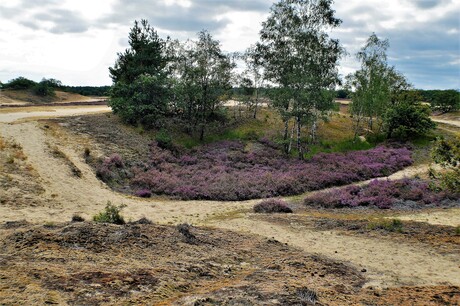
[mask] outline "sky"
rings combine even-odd
[[[207,29],[222,45],[222,49],[228,52],[243,51],[258,40],[262,22],[266,19],[274,2],[269,0],[30,0],[0,0],[0,81],[5,82],[20,76],[39,81],[44,77],[59,79],[64,85],[83,86],[111,85],[108,68],[114,64],[118,53],[129,47],[127,37],[134,20],[147,19],[163,38],[168,36],[182,40],[195,37],[200,30]],[[336,0],[333,5],[337,17],[343,20],[341,26],[330,33],[331,37],[339,39],[349,54],[341,60],[339,70],[342,77],[360,68],[354,54],[363,46],[368,37],[374,32],[381,38],[389,39],[388,62],[407,77],[414,87],[424,89],[460,89],[460,0]]]

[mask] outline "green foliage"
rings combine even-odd
[[[113,85],[111,92],[111,96],[110,105],[113,111],[117,114],[126,122],[132,124],[141,124],[147,127],[160,127],[162,118],[168,113],[168,101],[169,91],[166,79],[160,77],[147,74],[142,74],[135,81],[129,84],[122,82],[118,82]]]
[[[354,89],[352,96],[351,112],[355,121],[354,129],[356,138],[363,128],[363,125],[367,125],[366,129],[368,134],[375,131],[374,121],[378,129],[379,134],[386,116],[388,119],[388,111],[401,103],[406,103],[411,104],[420,101],[413,101],[415,96],[411,94],[409,90],[411,86],[403,75],[396,71],[395,68],[388,65],[386,52],[389,46],[388,40],[380,40],[374,32],[368,39],[365,46],[355,55],[361,62],[361,69],[347,76],[347,88]],[[402,129],[399,134],[403,135],[409,131]],[[392,132],[394,127],[390,127]]]
[[[357,140],[351,139],[344,139],[346,140],[336,141],[321,140],[318,144],[310,145],[307,153],[306,154],[307,159],[312,157],[319,153],[340,153],[352,151],[366,150],[370,149],[374,147],[373,145],[366,141]]]
[[[418,90],[418,92],[422,97],[424,102],[430,102],[432,109],[436,111],[447,112],[453,111],[460,110],[460,92],[457,90],[452,89],[448,90]]]
[[[268,19],[262,25],[258,49],[262,56],[266,79],[276,85],[277,89],[271,92],[272,104],[277,108],[285,122],[284,140],[286,154],[289,150],[289,119],[294,118],[296,122],[297,146],[299,158],[303,158],[302,145],[301,125],[311,125],[310,140],[315,141],[317,122],[333,105],[335,85],[339,83],[337,69],[338,61],[343,52],[338,40],[330,39],[326,31],[340,25],[341,20],[334,17],[334,11],[331,6],[333,1],[324,1],[282,0],[273,5]]]
[[[86,96],[107,96],[109,95],[111,86],[63,86],[62,85],[61,90]]]
[[[3,86],[4,89],[10,89],[17,90],[30,89],[34,87],[37,83],[33,81],[23,77],[19,77],[9,81],[5,84]]]
[[[397,219],[390,219],[392,220],[384,219],[380,219],[382,220],[373,221],[368,224],[368,228],[372,230],[379,229],[380,229],[391,232],[403,232],[403,224],[401,220]]]
[[[125,223],[124,219],[120,214],[121,210],[127,205],[114,206],[109,200],[104,210],[104,211],[101,212],[93,217],[93,221],[100,223],[109,223],[121,225]]]
[[[162,129],[155,135],[155,139],[157,142],[159,147],[165,149],[171,148],[172,146],[172,138],[168,131],[164,129]]]
[[[54,96],[55,94],[55,86],[57,86],[53,79],[48,80],[44,79],[42,79],[42,81],[36,85],[34,87],[34,93],[39,96],[45,97],[46,96]]]
[[[350,90],[346,89],[341,89],[336,91],[336,98],[342,99],[346,99],[351,98],[352,94],[352,92]]]
[[[384,126],[387,134],[387,138],[391,138],[403,140],[407,140],[425,134],[436,127],[435,123],[430,118],[430,110],[428,106],[420,104],[401,103],[392,107],[393,108],[388,109],[384,116]]]
[[[136,21],[129,34],[129,40],[130,48],[123,53],[118,53],[118,58],[114,66],[109,69],[111,77],[114,83],[110,93],[111,99],[109,103],[114,113],[118,114],[125,122],[132,124],[141,123],[147,126],[156,126],[160,125],[158,121],[168,110],[169,87],[165,68],[167,63],[167,59],[165,55],[165,42],[158,36],[156,31],[151,27],[145,19],[140,23]]]
[[[175,41],[168,45],[169,56],[174,59],[170,68],[173,72],[174,77],[173,82],[174,86],[173,95],[173,107],[189,124],[189,131],[199,129],[200,141],[204,140],[206,125],[217,118],[221,104],[231,95],[231,86],[232,70],[235,66],[230,57],[222,52],[220,42],[214,39],[209,32],[205,31],[198,32],[198,41],[189,41],[182,43]]]
[[[460,139],[457,138],[449,141],[444,139],[437,139],[433,148],[432,155],[434,162],[441,165],[445,171],[437,172],[431,169],[430,174],[431,177],[440,181],[443,189],[449,190],[455,193],[460,194]]]

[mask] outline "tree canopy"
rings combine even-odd
[[[110,94],[111,98],[109,103],[114,113],[118,114],[122,119],[129,123],[141,123],[147,125],[159,125],[158,119],[165,115],[168,107],[169,92],[169,86],[166,69],[167,59],[165,50],[166,42],[158,36],[157,32],[152,28],[146,20],[142,20],[141,22],[135,21],[134,25],[129,34],[129,43],[130,47],[122,53],[118,53],[118,58],[115,63],[114,67],[109,68],[110,75],[114,83]]]
[[[294,117],[297,128],[297,147],[299,158],[303,157],[301,129],[302,125],[309,124],[311,128],[311,139],[315,139],[317,121],[324,112],[332,108],[334,97],[332,93],[339,81],[337,69],[338,61],[343,52],[338,40],[329,38],[326,31],[339,26],[342,21],[334,16],[334,11],[331,7],[333,0],[282,0],[273,5],[268,19],[263,23],[258,46],[262,56],[266,79],[278,88],[272,96],[275,107],[279,110],[285,121],[285,128],[284,139],[286,153],[290,147],[287,143],[288,139],[288,128],[290,119]]]

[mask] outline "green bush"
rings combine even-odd
[[[33,81],[23,77],[19,77],[9,81],[9,82],[3,85],[3,88],[8,89],[20,90],[25,89],[29,89],[34,87],[37,83]]]
[[[54,96],[55,94],[54,87],[50,86],[50,84],[46,81],[41,81],[41,82],[34,86],[33,90],[36,95],[45,97],[46,96]]]
[[[155,135],[155,139],[157,142],[159,147],[164,149],[168,149],[172,147],[172,139],[170,135],[167,130],[163,129],[162,129]]]
[[[443,139],[437,139],[432,152],[432,157],[434,162],[441,165],[441,167],[445,170],[441,171],[436,171],[432,169],[430,171],[430,177],[436,180],[440,181],[442,189],[448,190],[452,192],[460,194],[460,140],[459,138],[450,141]]]
[[[368,224],[368,228],[372,230],[379,229],[380,229],[391,232],[402,232],[403,230],[403,224],[401,220],[397,219],[390,219],[392,220],[382,219],[384,220],[379,220],[371,222]]]
[[[430,110],[428,106],[420,104],[402,103],[390,109],[386,113],[384,117],[384,124],[388,138],[392,138],[402,140],[406,140],[426,134],[427,132],[436,127],[435,123],[430,118]]]
[[[124,218],[120,215],[121,210],[125,207],[126,207],[126,205],[114,206],[109,200],[104,210],[104,211],[101,212],[93,217],[93,221],[100,223],[107,223],[118,224],[120,225],[125,224]]]

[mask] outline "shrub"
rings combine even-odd
[[[185,242],[189,244],[195,244],[199,241],[198,240],[194,234],[190,232],[190,230],[192,227],[192,226],[186,223],[182,223],[184,224],[179,224],[177,227],[178,232],[183,235],[184,239],[185,237]]]
[[[142,218],[134,222],[129,222],[132,224],[152,224],[154,223],[150,220],[144,217],[142,217]]]
[[[255,213],[293,213],[292,209],[288,207],[286,202],[282,200],[278,199],[269,199],[261,202],[255,205],[253,209]]]
[[[302,304],[299,305],[315,305],[318,300],[318,294],[314,290],[304,287],[296,289],[296,293]]]
[[[71,219],[72,222],[83,222],[85,221],[84,218],[77,214],[74,214]]]
[[[384,122],[388,138],[392,138],[405,140],[426,134],[427,132],[436,127],[435,123],[430,118],[430,110],[428,106],[419,104],[402,103],[390,109],[389,109],[385,115]]]
[[[23,77],[19,77],[9,81],[9,82],[3,85],[3,88],[7,89],[20,90],[25,89],[29,89],[35,86],[37,83],[33,81]]]
[[[308,161],[302,161],[284,156],[280,150],[261,142],[257,142],[250,146],[240,141],[224,141],[195,148],[182,155],[160,147],[155,142],[150,145],[150,159],[129,169],[121,162],[125,168],[116,168],[113,157],[107,159],[97,167],[97,176],[108,183],[128,178],[131,186],[135,190],[149,189],[153,194],[163,194],[178,197],[185,200],[199,199],[214,200],[228,200],[232,201],[259,198],[267,198],[291,195],[332,186],[348,184],[353,182],[387,175],[406,167],[412,163],[410,150],[406,148],[395,148],[379,147],[369,150],[344,153],[319,153]]]
[[[172,144],[172,139],[169,133],[165,129],[161,129],[155,136],[155,140],[156,140],[159,147],[165,149],[171,148]]]
[[[373,221],[369,223],[367,227],[372,230],[376,229],[380,229],[391,232],[402,232],[403,230],[403,224],[401,220],[397,219],[390,219],[392,220],[387,219],[383,219],[381,220]]]
[[[139,189],[141,190],[137,190],[135,193],[136,196],[144,198],[150,198],[152,195],[151,191],[147,189]]]
[[[455,193],[460,194],[460,140],[459,138],[449,141],[442,139],[437,139],[432,152],[432,158],[436,164],[440,164],[444,169],[444,171],[438,172],[431,169],[430,172],[430,176],[434,179],[440,181],[440,187],[445,190]]]
[[[104,210],[104,211],[101,212],[93,217],[93,221],[100,223],[109,223],[116,224],[120,225],[125,224],[124,218],[120,215],[121,210],[126,206],[124,205],[117,206],[113,205],[109,200]]]
[[[355,207],[362,206],[374,206],[381,209],[387,209],[392,207],[398,202],[412,201],[420,205],[432,204],[437,205],[444,199],[455,198],[455,194],[444,192],[437,192],[431,189],[429,182],[417,179],[403,179],[394,181],[386,180],[373,180],[368,185],[362,186],[351,186],[344,188],[326,192],[322,192],[309,196],[304,200],[304,204],[310,206],[319,206],[329,208]]]
[[[96,171],[96,175],[105,182],[118,181],[126,176],[125,170],[124,172],[125,165],[120,155],[116,154],[112,154],[111,156],[107,157],[97,166]]]

